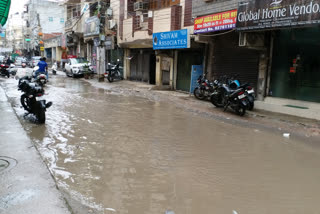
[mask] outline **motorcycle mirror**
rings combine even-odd
[[[108,65],[111,65],[111,63],[108,63]]]
[[[121,59],[117,59],[118,63],[120,60]]]

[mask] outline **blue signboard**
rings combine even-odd
[[[203,74],[203,66],[201,65],[192,65],[191,78],[190,93],[193,93],[194,90],[197,86],[198,85],[197,80],[201,74],[202,76]]]
[[[165,32],[155,33],[153,35],[153,48],[154,50],[165,49],[177,49],[190,48],[190,35],[188,29],[185,29],[181,30]]]

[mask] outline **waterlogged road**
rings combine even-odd
[[[163,214],[167,211],[172,211],[176,214],[206,214],[219,213],[260,214],[279,213],[283,214],[320,213],[319,203],[320,199],[320,153],[318,148],[304,142],[299,142],[267,131],[237,126],[190,113],[174,105],[117,93],[93,87],[84,81],[63,76],[56,76],[51,79],[47,89],[47,99],[54,103],[47,113],[46,125],[33,124],[30,117],[23,118],[23,110],[19,107],[18,100],[19,93],[16,88],[16,80],[1,81],[25,129],[42,155],[57,181],[59,187],[65,193],[76,213]]]

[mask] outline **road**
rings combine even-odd
[[[280,213],[284,214],[319,213],[320,189],[320,170],[318,170],[320,161],[320,151],[317,146],[307,143],[302,139],[285,138],[277,133],[267,130],[237,125],[187,111],[176,105],[94,87],[89,83],[79,79],[68,78],[63,75],[52,76],[46,88],[46,98],[54,104],[47,112],[47,120],[45,125],[34,124],[32,116],[23,117],[24,112],[19,103],[20,93],[17,89],[17,80],[12,79],[1,82],[24,128],[46,162],[60,189],[64,193],[75,213],[160,214],[158,213],[193,214],[231,213],[248,214]]]

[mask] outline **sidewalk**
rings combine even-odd
[[[50,173],[45,164],[42,160],[39,154],[27,136],[7,99],[4,91],[0,86],[0,116],[1,120],[0,125],[0,213],[11,214],[23,213],[24,214],[36,214],[40,213],[53,214],[64,214],[71,213],[63,197],[56,187],[56,185]]]

